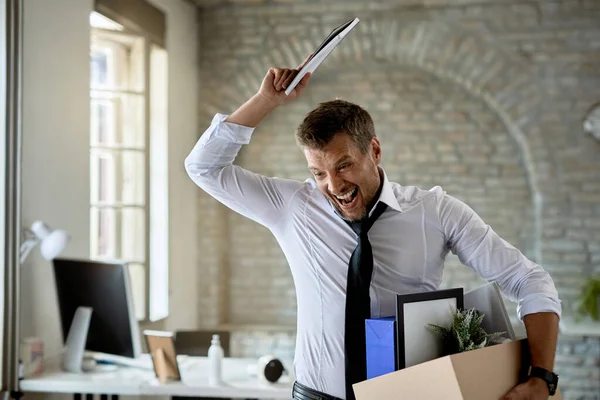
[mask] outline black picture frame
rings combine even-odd
[[[404,309],[406,304],[427,302],[431,302],[439,300],[455,300],[456,310],[462,310],[464,307],[464,292],[463,288],[452,288],[433,291],[405,294],[396,294],[396,310],[395,333],[395,343],[396,353],[395,357],[396,367],[396,371],[407,367],[406,362],[405,333],[406,329],[405,324],[405,314]]]

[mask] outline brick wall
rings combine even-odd
[[[307,1],[286,2],[258,1],[205,9],[201,14],[200,111],[202,127],[206,127],[215,112],[230,113],[255,92],[267,68],[272,65],[296,66],[336,23],[358,15],[362,22],[318,70],[301,100],[276,111],[260,127],[237,161],[243,166],[263,174],[300,179],[308,178],[305,160],[294,142],[293,131],[306,112],[320,101],[338,97],[359,103],[372,113],[384,152],[384,166],[391,179],[406,185],[417,185],[427,188],[438,184],[473,207],[497,232],[551,272],[564,303],[565,315],[570,315],[585,276],[600,272],[600,144],[581,133],[581,120],[587,108],[600,98],[600,1],[511,2],[489,1],[477,3],[437,1],[319,2]],[[268,342],[276,352],[292,354],[295,317],[295,291],[283,254],[267,230],[223,208],[201,192],[199,196],[201,238],[201,320],[206,327],[222,325],[245,328],[233,348],[240,354],[259,354]],[[600,338],[561,338],[556,361],[565,398],[597,399],[600,394]],[[473,287],[481,282],[477,276],[449,256],[443,285]],[[248,331],[248,325],[266,327]],[[509,302],[509,310],[514,314],[515,305]]]

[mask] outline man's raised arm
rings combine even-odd
[[[294,194],[301,186],[300,182],[286,179],[266,177],[241,168],[233,163],[242,145],[248,144],[255,127],[271,112],[280,105],[295,100],[299,96],[306,86],[309,76],[305,77],[288,97],[284,91],[300,69],[289,69],[271,68],[264,78],[259,91],[236,111],[229,116],[217,113],[209,127],[200,138],[185,161],[185,167],[189,176],[196,184],[210,195],[233,210],[267,227],[274,227]]]

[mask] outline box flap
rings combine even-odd
[[[456,354],[450,356],[464,400],[472,400],[501,399],[506,393],[506,388],[513,388],[519,381],[519,373],[521,365],[523,346],[524,341],[520,340],[492,346],[477,350]],[[480,384],[485,381],[485,385]]]
[[[515,386],[519,383],[519,373],[524,362],[528,363],[529,357],[527,339],[522,339],[476,350],[450,356],[454,369],[464,400],[496,400],[501,398]],[[552,400],[562,400],[561,394],[558,389]],[[479,384],[485,382],[484,386]]]
[[[449,357],[443,357],[434,360],[397,371],[358,383],[353,385],[356,400],[397,400],[400,392],[403,400],[443,399],[450,400],[462,400],[460,388],[454,372],[452,362]]]

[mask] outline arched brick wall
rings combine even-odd
[[[398,162],[384,161],[399,182],[423,179],[423,175],[402,172],[408,157],[388,135],[396,128],[410,140],[410,124],[429,122],[433,127],[425,138],[432,138],[432,130],[446,126],[435,119],[438,104],[436,94],[460,93],[455,104],[466,104],[476,118],[467,118],[467,122],[483,121],[485,134],[478,137],[501,141],[507,163],[515,167],[512,172],[526,195],[525,203],[498,207],[503,213],[516,210],[532,244],[515,240],[551,273],[560,293],[566,318],[573,316],[573,307],[585,278],[600,271],[600,161],[597,143],[581,133],[581,116],[597,100],[600,74],[597,68],[598,6],[593,2],[554,1],[550,2],[506,3],[502,1],[478,2],[385,0],[374,2],[346,0],[322,2],[295,0],[290,2],[266,1],[250,5],[219,8],[201,15],[200,82],[200,133],[216,112],[231,112],[256,91],[266,69],[272,65],[295,65],[340,21],[358,15],[363,21],[320,68],[302,100],[270,116],[240,155],[239,162],[260,172],[305,178],[304,161],[294,145],[292,131],[298,121],[328,92],[328,78],[361,80],[355,91],[340,94],[362,102],[377,116],[378,128],[387,145],[384,157],[394,153]],[[249,225],[200,193],[201,276],[200,321],[206,327],[232,321],[237,328],[236,354],[257,355],[270,351],[292,354],[294,341],[293,316],[294,299],[285,264],[269,234],[256,225]],[[591,398],[598,392],[597,337],[560,336],[556,363],[566,398]],[[247,310],[246,320],[239,319],[240,310],[232,303],[239,294],[238,282],[251,283],[266,276],[272,285],[244,295],[272,300]],[[433,94],[423,108],[410,109],[392,93],[414,96],[422,89]],[[281,310],[268,316],[265,323],[251,315],[261,313],[260,307]],[[251,258],[241,247],[250,243],[263,254]],[[461,160],[453,163],[462,180],[466,178]],[[470,203],[476,194],[458,193]],[[432,148],[427,139],[417,153]],[[238,326],[245,321],[253,321],[261,326]],[[242,232],[249,232],[253,241],[247,241]],[[485,149],[487,145],[479,141],[476,148]],[[274,152],[261,145],[266,140]],[[505,181],[497,181],[499,187],[507,186]],[[390,118],[389,111],[400,110]]]
[[[471,105],[487,121],[492,121],[492,126],[460,125],[459,129],[471,131],[470,138],[471,156],[439,164],[434,158],[423,163],[476,170],[469,162],[469,158],[478,159],[478,153],[485,154],[490,145],[472,138],[476,135],[488,141],[487,136],[509,136],[501,145],[504,150],[495,156],[501,172],[484,173],[481,179],[460,183],[444,180],[440,168],[432,179],[418,179],[412,184],[401,172],[390,177],[402,184],[433,185],[444,181],[457,188],[451,192],[471,205],[504,237],[537,261],[541,261],[540,240],[542,207],[537,170],[538,163],[548,165],[545,160],[533,160],[531,143],[542,143],[537,131],[528,125],[539,104],[540,95],[535,84],[535,79],[527,64],[503,51],[481,37],[475,37],[459,27],[437,22],[406,23],[390,19],[380,19],[370,23],[361,23],[320,67],[302,101],[279,110],[260,127],[261,132],[240,154],[238,163],[260,173],[303,179],[307,177],[304,162],[293,141],[293,130],[304,114],[318,102],[328,99],[327,95],[351,97],[361,104],[369,103],[367,93],[373,89],[356,86],[350,92],[341,85],[330,91],[327,81],[329,77],[353,76],[368,86],[371,76],[378,73],[395,75],[393,70],[418,72],[422,86],[445,86],[440,95],[459,92],[465,96],[458,101]],[[264,301],[255,299],[250,302],[236,291],[245,292],[255,283],[245,278],[250,264],[263,263],[271,266],[270,271],[277,271],[277,265],[286,264],[274,240],[264,232],[265,239],[247,234],[262,229],[232,213],[224,212],[230,246],[227,269],[219,271],[220,281],[230,283],[220,291],[229,304],[221,305],[233,322],[293,323],[295,304],[291,279],[287,271],[273,272],[274,286],[269,280],[263,284]],[[231,112],[256,92],[269,65],[296,65],[310,50],[307,44],[316,42],[325,34],[321,29],[309,29],[306,37],[291,37],[279,43],[270,54],[249,59],[242,69],[221,72],[231,84],[219,88],[221,96],[206,96],[215,103],[206,109]],[[462,271],[457,260],[451,257],[448,264],[449,275],[448,284],[470,286],[478,282],[474,275]],[[400,111],[393,104],[375,119],[389,129],[402,130],[402,121],[397,121],[395,126],[389,126],[388,114]],[[508,197],[502,205],[492,203],[503,190],[514,190],[520,201],[513,205]],[[259,322],[246,307],[272,309],[272,315],[263,314]],[[520,233],[513,233],[510,228],[502,228],[500,219],[514,217],[511,225],[519,225]],[[437,121],[431,129],[443,130],[449,125],[449,121]],[[423,120],[433,119],[432,110],[420,112]],[[497,188],[485,187],[482,180],[494,181]],[[266,249],[249,253],[247,249],[258,249],[266,240]],[[510,168],[512,176],[503,180],[502,173]],[[473,120],[469,109],[462,108],[462,114]],[[432,149],[417,146],[416,151],[428,152]],[[463,149],[468,143],[458,141],[455,145]],[[488,210],[493,207],[505,209],[504,213]],[[401,146],[393,146],[392,152],[403,151]],[[207,93],[216,93],[216,88],[207,87]],[[294,156],[292,166],[284,160]],[[398,169],[402,170],[402,159],[398,158]],[[524,194],[528,197],[527,204],[522,203]],[[401,73],[387,79],[397,80]],[[276,309],[269,307],[278,301]],[[319,98],[318,91],[326,93]],[[269,140],[260,140],[267,135]],[[480,185],[482,192],[476,193]]]

